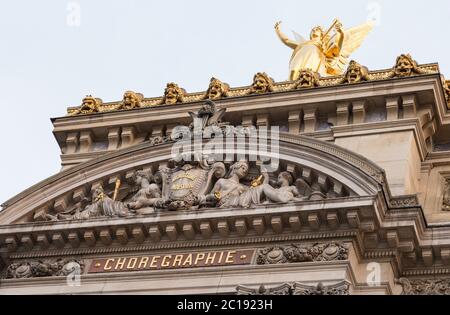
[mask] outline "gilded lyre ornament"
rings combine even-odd
[[[122,101],[117,108],[118,110],[121,109],[132,109],[141,107],[141,103],[144,97],[143,94],[134,92],[132,91],[126,91],[123,96],[123,100]]]
[[[270,77],[264,72],[260,72],[254,75],[252,86],[250,90],[250,94],[260,94],[272,92],[274,91],[274,80]]]
[[[228,84],[223,82],[218,79],[213,77],[214,78],[211,78],[209,86],[207,91],[206,92],[205,99],[214,100],[220,99],[220,98],[228,96],[228,92],[230,88]]]
[[[369,71],[367,67],[361,65],[355,61],[351,60],[348,67],[346,73],[345,71],[343,82],[341,83],[350,83],[348,84],[356,83],[364,81],[369,81],[369,79],[368,75]]]
[[[72,112],[72,115],[87,114],[100,112],[99,111],[103,101],[99,98],[95,98],[91,95],[87,95],[82,101],[82,103],[78,109]]]
[[[177,84],[173,83],[168,83],[164,93],[164,96],[162,102],[163,104],[170,105],[174,104],[181,103],[184,101],[184,97],[186,93],[186,91],[182,88],[180,88]]]
[[[347,30],[344,30],[340,21],[336,18],[330,27],[326,32],[322,27],[318,26],[313,28],[310,34],[310,39],[306,40],[302,37],[296,34],[297,40],[292,40],[282,33],[280,26],[281,22],[275,23],[275,29],[278,36],[283,43],[294,50],[290,62],[290,80],[298,80],[301,71],[309,69],[320,74],[323,77],[339,75],[343,74],[347,65],[349,56],[361,45],[363,40],[373,28],[373,23],[369,22]]]

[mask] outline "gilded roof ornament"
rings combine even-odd
[[[318,73],[311,71],[313,70],[307,69],[309,70],[301,70],[299,73],[299,78],[298,78],[296,86],[298,89],[303,88],[311,88],[319,86],[320,75]]]
[[[96,113],[100,111],[100,107],[103,103],[101,99],[99,98],[95,98],[91,95],[87,95],[82,101],[82,103],[79,107],[79,108],[75,110],[70,114],[72,115],[87,114]]]
[[[309,69],[320,74],[323,77],[339,75],[343,74],[348,63],[348,59],[352,53],[360,47],[364,39],[373,28],[373,22],[368,22],[356,27],[344,30],[342,24],[338,19],[335,19],[332,24],[326,31],[320,26],[315,27],[311,30],[309,40],[304,39],[303,37],[295,33],[296,40],[289,39],[280,29],[281,22],[275,23],[275,29],[276,33],[282,42],[294,51],[290,60],[290,80],[294,81],[298,79],[301,71]]]
[[[144,97],[143,94],[134,92],[132,91],[126,91],[123,96],[123,100],[122,101],[117,108],[117,110],[126,109],[132,109],[139,108],[141,107],[141,103]]]
[[[252,86],[250,90],[250,94],[260,94],[272,92],[274,91],[274,80],[270,77],[264,72],[258,72],[258,73],[254,75],[253,82]]]
[[[355,61],[351,60],[348,67],[346,73],[345,71],[344,77],[342,83],[350,83],[348,84],[356,83],[364,81],[369,81],[370,79],[368,75],[369,71],[367,67],[361,65]]]
[[[444,90],[447,102],[447,106],[450,110],[450,81],[448,80],[446,81],[444,81]]]
[[[206,94],[205,99],[214,100],[229,96],[229,92],[228,94],[230,88],[228,84],[223,82],[218,79],[213,77],[214,78],[211,78],[209,86],[206,92]]]
[[[394,77],[406,77],[414,75],[422,74],[426,74],[427,72],[419,68],[419,67],[416,61],[412,58],[410,54],[403,54],[398,57],[397,56],[396,64],[394,68]]]
[[[178,103],[183,103],[186,92],[183,88],[180,88],[177,84],[173,83],[168,83],[164,93],[164,96],[162,100],[162,104],[169,105],[175,104]]]

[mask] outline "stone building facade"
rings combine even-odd
[[[88,95],[80,106],[69,108],[67,116],[52,119],[55,137],[61,149],[61,172],[31,187],[4,203],[0,218],[0,294],[283,294],[288,295],[447,294],[450,288],[450,89],[437,64],[419,65],[408,55],[401,55],[392,69],[373,72],[353,61],[343,76],[322,78],[316,73],[304,70],[297,81],[276,82],[264,73],[256,74],[250,87],[232,88],[214,77],[205,93],[189,93],[174,83],[168,84],[163,97],[149,98],[128,90],[120,102],[106,103]],[[196,139],[209,144],[217,140],[231,141],[214,147],[214,151],[200,150]],[[174,147],[181,144],[183,150],[174,155]]]

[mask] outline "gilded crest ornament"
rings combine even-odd
[[[144,97],[143,94],[134,92],[132,91],[126,91],[123,96],[123,100],[122,101],[117,108],[118,109],[132,109],[139,108],[141,107],[141,103]]]
[[[166,105],[171,105],[183,102],[186,91],[182,88],[180,88],[177,84],[173,83],[168,83],[164,93],[164,97],[163,98],[162,103]]]
[[[351,60],[348,67],[346,73],[345,71],[343,82],[341,83],[347,83],[351,84],[360,82],[365,81],[369,81],[368,72],[369,74],[368,68],[364,66],[360,65],[360,64],[353,60]]]
[[[305,70],[300,71],[298,76],[297,85],[296,85],[298,89],[305,88],[311,88],[319,86],[319,82],[320,76],[319,74],[309,69]]]
[[[228,96],[228,92],[230,88],[228,84],[223,82],[218,79],[213,77],[214,78],[211,78],[209,86],[206,92],[206,94],[205,98],[211,100],[216,100]]]
[[[103,103],[101,99],[99,98],[95,98],[91,95],[87,95],[82,101],[82,103],[78,109],[72,112],[72,115],[87,114],[96,113],[100,111],[100,107]]]
[[[274,80],[270,77],[264,72],[260,72],[254,75],[252,86],[250,90],[250,94],[262,94],[272,92],[274,91]]]
[[[403,54],[398,57],[397,56],[396,64],[394,68],[394,77],[406,77],[414,75],[423,74],[427,73],[426,72],[419,68],[419,67],[416,61],[412,58],[410,54]]]
[[[323,77],[340,75],[344,73],[350,55],[361,46],[363,41],[373,27],[373,22],[368,22],[356,27],[344,30],[341,22],[336,18],[330,27],[326,30],[320,26],[314,27],[311,32],[309,41],[303,38],[303,37],[295,33],[297,40],[291,40],[281,31],[280,26],[281,22],[276,22],[275,27],[276,33],[282,42],[290,48],[294,50],[290,62],[290,80],[297,81],[302,70],[310,69],[314,72],[318,72]]]
[[[447,107],[450,108],[450,81],[446,80],[448,81],[444,81],[444,90],[447,102]]]

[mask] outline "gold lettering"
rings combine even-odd
[[[172,265],[174,268],[177,263],[177,266],[180,266],[182,262],[183,256],[184,255],[176,255]]]
[[[205,254],[204,253],[200,253],[196,255],[198,256],[196,257],[194,265],[198,265],[198,262],[202,260],[204,260],[205,256]]]
[[[193,185],[191,184],[177,184],[172,186],[172,190],[184,190],[193,189]]]
[[[184,173],[186,174],[181,174],[176,176],[173,180],[174,182],[180,180],[178,179],[182,179],[185,178],[190,180],[193,181],[197,178],[196,176],[189,173]]]
[[[156,265],[159,258],[161,258],[161,256],[153,256],[150,266],[150,268],[157,268],[158,266]]]
[[[216,252],[212,252],[208,253],[205,263],[205,265],[212,264],[210,265],[214,264],[214,261],[216,256]]]
[[[188,265],[192,265],[192,261],[193,257],[192,254],[189,254],[186,258],[183,264],[183,266]]]
[[[166,255],[168,256],[164,256],[163,261],[162,259],[161,267],[169,267],[170,265],[170,260],[172,257],[172,255]]]
[[[219,259],[218,263],[221,264],[224,253],[223,251],[221,252],[220,253]]]
[[[116,260],[114,259],[107,259],[107,260],[103,269],[106,271],[109,270],[113,269],[111,268],[113,267],[109,264],[111,264]]]
[[[126,258],[119,258],[116,264],[114,269],[116,270],[119,269],[119,270],[123,269],[124,266],[126,261]]]
[[[236,257],[232,256],[237,254],[236,251],[229,251],[227,255],[225,263],[228,264],[233,264],[234,262],[234,258]]]
[[[138,266],[139,269],[145,269],[147,265],[149,258],[147,257],[142,257]]]
[[[127,265],[127,269],[134,269],[137,263],[137,259],[139,258],[131,258],[128,263]]]

